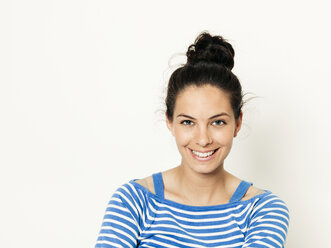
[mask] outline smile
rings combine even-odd
[[[214,155],[219,148],[216,149],[211,151],[202,152],[200,151],[194,151],[196,150],[189,149],[194,158],[200,161],[206,161],[211,159],[215,156]]]

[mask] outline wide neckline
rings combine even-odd
[[[272,192],[268,190],[264,189],[261,189],[265,191],[265,192],[259,194],[252,197],[252,198],[242,201],[243,200],[221,204],[213,205],[201,206],[189,205],[181,203],[171,200],[165,198],[161,198],[157,195],[153,193],[146,188],[140,184],[135,181],[140,179],[133,179],[129,181],[131,183],[137,187],[145,192],[148,196],[156,199],[161,203],[167,204],[171,206],[176,207],[183,209],[194,210],[206,210],[221,209],[226,208],[240,204],[243,205],[248,204],[252,202],[257,198],[263,197],[268,194],[271,194]]]

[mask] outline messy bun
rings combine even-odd
[[[215,86],[229,94],[232,108],[234,113],[235,119],[238,120],[243,104],[242,88],[238,79],[231,71],[234,65],[234,55],[235,53],[232,45],[220,36],[213,36],[206,32],[203,32],[196,38],[194,43],[188,47],[187,54],[187,63],[175,70],[170,77],[167,90],[166,103],[166,114],[168,119],[172,122],[175,105],[178,94],[187,87],[193,85],[199,87],[207,84]]]
[[[224,66],[231,70],[234,65],[234,51],[232,46],[225,40],[220,36],[212,36],[208,33],[204,32],[199,35],[195,40],[194,44],[190,45],[186,53],[187,57],[187,64],[195,64],[200,62],[213,63],[219,64]]]

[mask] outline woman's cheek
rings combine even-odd
[[[176,140],[178,145],[180,145],[185,146],[189,144],[192,139],[192,132],[189,131],[182,128],[183,129],[179,129],[175,131]]]
[[[232,142],[233,134],[230,130],[221,130],[223,131],[215,132],[213,136],[214,136],[214,142],[218,142],[217,143],[225,145],[228,144]]]

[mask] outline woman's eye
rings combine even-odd
[[[215,123],[215,125],[222,125],[227,124],[222,120],[217,120],[212,123]]]
[[[193,123],[193,122],[189,120],[185,120],[181,122],[181,124],[186,125],[192,125]]]

